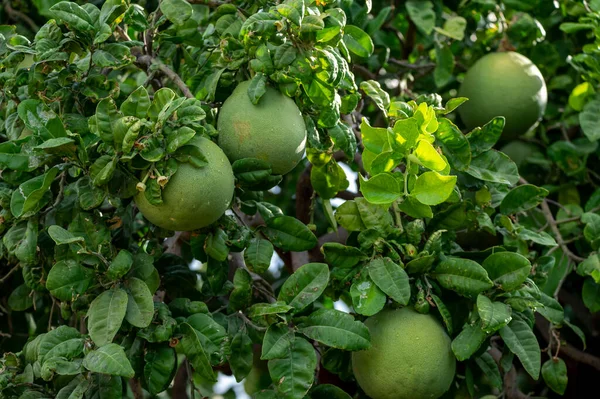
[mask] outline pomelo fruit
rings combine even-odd
[[[534,127],[543,116],[547,103],[547,88],[543,77],[539,69],[527,57],[515,52],[498,52],[485,55],[470,68],[466,74],[459,91],[459,96],[470,98],[457,110],[468,130],[483,125],[496,116],[505,116],[506,122],[502,137],[507,140],[524,134]]]
[[[395,310],[385,310],[367,319],[365,323],[370,331],[372,345],[369,349],[352,353],[352,365],[355,376],[361,388],[373,399],[437,399],[449,389],[454,378],[456,363],[451,347],[451,340],[440,323],[433,316],[418,313],[409,307]]]
[[[163,204],[157,205],[150,204],[143,193],[138,193],[135,197],[135,202],[144,217],[157,226],[170,230],[181,231],[190,231],[204,227],[218,220],[228,208],[232,200],[234,189],[234,177],[231,165],[223,151],[213,142],[203,137],[194,137],[188,144],[195,145],[200,149],[208,161],[208,165],[198,168],[188,163],[180,163],[177,171],[169,180],[162,193]]]
[[[268,87],[266,93],[262,96],[257,105],[252,104],[247,93],[250,81],[246,81],[239,84],[228,99],[224,103],[218,115],[217,129],[219,132],[218,143],[232,163],[237,160],[245,158],[257,158],[270,163],[274,174],[285,174],[292,170],[303,157],[306,143],[306,128],[304,120],[298,107],[292,99],[282,94],[274,88]]]

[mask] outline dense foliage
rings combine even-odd
[[[239,380],[262,373],[270,376],[247,390],[257,398],[366,398],[352,372],[352,353],[370,348],[371,336],[364,320],[390,308],[409,307],[438,319],[450,338],[457,369],[447,398],[582,396],[591,389],[600,370],[597,336],[600,305],[600,161],[597,153],[600,130],[600,0],[418,0],[400,1],[302,0],[20,1],[2,2],[0,33],[0,283],[0,398],[112,398],[124,396],[210,397],[220,372]],[[254,105],[275,89],[295,102],[306,127],[306,157],[287,175],[274,173],[268,158],[240,158],[231,163],[236,188],[227,183],[228,164],[213,170],[220,151],[216,144],[196,145],[199,140],[218,142],[219,109],[238,85],[246,80],[248,100]],[[506,114],[468,131],[455,110],[468,100],[457,95],[466,71],[481,57],[495,51],[517,51],[535,63],[547,81],[548,103],[540,124],[516,140],[502,135]],[[140,201],[170,220],[184,214],[212,222],[199,230],[174,232],[150,223],[138,209]],[[186,213],[166,194],[176,186],[186,201]],[[274,133],[286,134],[285,118],[275,118]],[[227,197],[206,211],[215,190]],[[184,176],[213,174],[210,180],[176,180]],[[264,140],[272,153],[274,140]]]

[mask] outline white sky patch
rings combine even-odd
[[[339,164],[344,171],[346,175],[346,177],[349,182],[349,186],[347,190],[353,193],[358,193],[357,179],[358,175],[345,163],[339,162]],[[346,200],[338,198],[334,198],[330,200],[333,207],[338,207],[343,204]]]
[[[232,388],[236,394],[236,399],[250,399],[250,397],[245,391],[244,387],[243,382],[237,383],[234,376],[228,376],[222,373],[219,373],[217,383],[213,386],[213,390],[216,394],[221,395],[225,394],[228,390]]]
[[[350,308],[343,300],[339,300],[335,302],[334,303],[334,308],[339,311],[346,313],[350,313]]]

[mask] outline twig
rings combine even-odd
[[[129,380],[129,384],[133,393],[134,397],[134,399],[144,399],[144,396],[140,380],[136,378],[133,378]]]
[[[505,370],[504,380],[504,387],[505,397],[508,399],[525,399],[529,396],[520,391],[517,382],[517,373],[514,366],[507,371]],[[488,351],[500,368],[501,368],[500,361],[502,357],[502,353],[498,348],[493,347]]]
[[[151,56],[147,55],[143,55],[139,54],[139,48],[138,51],[132,51],[132,54],[136,55],[137,59],[137,65],[145,67],[147,69],[152,65],[154,65],[178,87],[187,98],[195,98],[185,83],[180,76],[165,64]]]
[[[407,61],[394,59],[395,58],[389,58],[388,62],[395,65],[400,66],[406,69],[417,70],[427,69],[431,69],[435,68],[436,64],[434,63],[416,64],[412,64]]]
[[[375,80],[378,76],[365,67],[361,65],[355,63],[352,67],[353,71],[365,79],[370,80]]]
[[[251,321],[242,311],[238,311],[236,314],[236,316],[240,317],[244,322],[250,326],[258,331],[265,331],[268,329],[265,327],[258,326]]]
[[[189,3],[194,4],[199,4],[206,5],[210,7],[217,7],[224,4],[230,4],[232,0],[188,0]]]
[[[549,199],[544,199],[540,204],[542,212],[555,236],[557,242],[564,254],[568,256],[572,261],[577,262],[581,262],[585,260],[585,259],[573,253],[568,247],[564,240],[555,220],[551,210],[548,205]],[[529,184],[524,178],[520,178],[520,182],[523,184]]]
[[[16,271],[21,267],[20,263],[19,263],[13,267],[5,276],[0,279],[0,284],[2,284]]]
[[[36,34],[39,28],[35,22],[28,16],[22,12],[17,10],[13,9],[9,0],[4,0],[3,5],[6,12],[12,20],[21,20],[28,24],[32,31]]]
[[[600,358],[597,357],[588,353],[586,353],[572,346],[563,344],[560,348],[561,353],[574,360],[581,363],[586,364],[600,371]],[[548,322],[540,316],[536,314],[536,326],[538,330],[542,336],[548,342],[550,337],[549,338],[548,330],[546,325]]]

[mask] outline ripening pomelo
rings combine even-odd
[[[245,158],[257,158],[270,163],[274,174],[285,174],[292,170],[303,157],[306,143],[306,126],[300,111],[294,101],[273,88],[268,87],[266,93],[262,96],[257,105],[252,104],[247,92],[251,81],[246,81],[239,84],[228,99],[224,103],[219,113],[217,128],[219,135],[218,139],[219,145],[227,155],[232,163],[237,160]]]
[[[180,163],[177,171],[168,182],[162,193],[163,204],[157,206],[150,204],[143,193],[138,193],[135,197],[135,201],[139,209],[146,219],[158,226],[166,229],[178,231],[190,231],[204,227],[218,220],[228,208],[232,199],[234,190],[234,175],[230,164],[225,154],[215,143],[203,137],[194,137],[188,144],[198,146],[208,162],[206,166],[198,168],[188,163]]]
[[[410,308],[404,308],[395,310],[385,310],[367,319],[366,324],[370,332],[372,345],[369,349],[352,353],[352,367],[358,383],[368,396],[374,399],[437,399],[449,389],[454,378],[456,362],[451,347],[451,340],[440,323],[430,314],[421,314]]]
[[[524,134],[532,128],[543,116],[547,103],[547,90],[544,79],[540,71],[527,57],[515,52],[498,52],[485,55],[480,59],[469,69],[459,90],[459,96],[470,98],[458,109],[461,117],[467,128],[472,129],[478,126],[482,126],[496,116],[503,116],[507,119],[502,137],[507,140]]]

